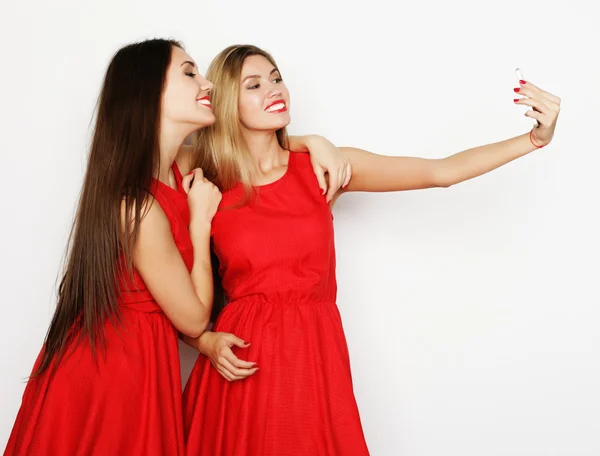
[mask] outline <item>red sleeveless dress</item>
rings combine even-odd
[[[135,271],[133,283],[125,277],[120,282],[122,321],[123,325],[115,327],[112,322],[105,323],[106,352],[98,351],[96,360],[92,355],[88,341],[72,346],[54,374],[49,370],[28,382],[17,418],[4,455],[51,456],[149,456],[184,455],[184,448],[181,397],[181,383],[177,332],[149,292],[139,274]],[[181,175],[174,164],[178,190],[173,189],[157,180],[153,181],[153,195],[169,219],[176,244],[187,266],[191,270],[193,259],[192,245],[188,230],[189,214],[186,194],[181,185]]]
[[[283,177],[276,182],[257,188],[258,195],[242,208],[232,208],[244,193],[240,185],[224,193],[220,208],[213,220],[213,244],[220,263],[220,273],[229,302],[220,315],[212,331],[230,332],[252,345],[246,349],[234,348],[240,359],[255,361],[260,370],[249,378],[231,383],[224,379],[204,356],[199,357],[184,391],[184,419],[187,456],[361,456],[368,455],[353,390],[348,352],[336,299],[335,256],[332,214],[315,177],[308,154],[290,153],[288,168]]]

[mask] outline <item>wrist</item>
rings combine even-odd
[[[198,219],[193,219],[190,223],[189,227],[190,235],[193,241],[197,240],[204,241],[208,237],[210,237],[211,227],[211,222],[204,219],[196,218]]]
[[[207,345],[212,333],[210,333],[212,332],[207,330],[197,339],[196,343],[196,347],[197,349],[202,355],[207,356]]]
[[[538,149],[542,148],[549,144],[552,138],[551,138],[547,140],[542,139],[537,136],[536,133],[537,128],[533,128],[530,132],[529,135],[529,139],[532,145]]]

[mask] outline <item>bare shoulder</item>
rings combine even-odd
[[[140,210],[140,233],[156,234],[170,231],[170,224],[166,215],[162,208],[152,195],[148,195]],[[128,209],[124,198],[121,203],[121,227],[124,232],[126,224],[129,228],[129,230],[133,229],[135,216],[135,203]]]

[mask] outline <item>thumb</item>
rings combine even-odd
[[[324,169],[320,166],[315,166],[313,169],[318,181],[319,187],[322,191],[321,195],[324,195],[327,191],[327,182],[325,177],[325,173]]]
[[[231,345],[234,345],[241,348],[247,348],[250,344],[244,341],[236,336],[232,334],[228,334],[225,338],[227,342]]]
[[[194,179],[194,172],[191,172],[182,178],[182,186],[187,195],[188,192],[189,193],[193,179]]]

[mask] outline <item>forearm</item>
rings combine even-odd
[[[203,311],[209,320],[212,307],[214,290],[213,278],[210,254],[210,223],[204,224],[196,224],[190,225],[190,233],[194,250],[194,260],[191,272],[191,278],[194,289],[203,307]]]
[[[305,153],[310,152],[311,148],[314,144],[316,140],[321,137],[318,135],[304,135],[300,136],[288,136],[289,144],[289,150],[293,152],[298,152]]]
[[[197,350],[198,350],[198,346],[199,344],[198,342],[200,338],[194,338],[186,335],[182,333],[179,333],[179,339],[185,343],[187,345]]]
[[[441,170],[438,174],[439,186],[449,186],[484,174],[508,163],[518,158],[528,154],[537,149],[531,142],[529,137],[529,133],[496,143],[477,147],[463,151],[440,160]]]

